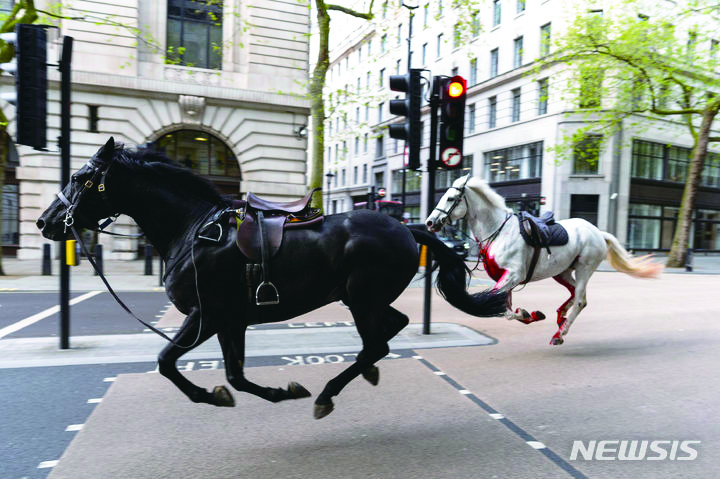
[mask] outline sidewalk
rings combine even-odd
[[[7,256],[3,261],[3,268],[6,276],[0,276],[0,291],[14,290],[19,291],[59,291],[59,268],[57,260],[52,262],[52,276],[42,276],[42,265],[40,260],[19,260]],[[159,259],[154,259],[153,264],[153,275],[145,275],[145,260],[122,261],[118,260],[109,261],[104,262],[104,272],[112,288],[117,291],[160,291],[164,290],[159,281]],[[98,276],[94,275],[92,267],[88,261],[83,258],[80,265],[70,268],[71,277],[70,284],[73,291],[105,290],[106,288]],[[720,254],[695,254],[693,258],[693,272],[687,272],[685,268],[667,268],[664,274],[686,274],[690,275],[707,274],[720,274]],[[615,270],[604,261],[597,271],[610,272]],[[471,268],[477,264],[477,258],[470,257],[466,261]],[[656,262],[664,263],[666,255],[656,254]],[[473,277],[485,279],[485,274],[476,272]]]

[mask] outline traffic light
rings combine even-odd
[[[441,109],[440,124],[440,132],[439,136],[441,165],[448,169],[455,169],[462,168],[464,129],[464,114],[467,88],[465,79],[459,75],[454,77],[442,79],[440,91],[440,105]]]
[[[406,75],[391,75],[389,79],[391,90],[406,93],[405,99],[391,100],[389,106],[390,114],[407,117],[404,122],[389,125],[390,138],[403,139],[407,142],[408,150],[408,169],[420,169],[420,150],[422,129],[420,112],[422,100],[421,69],[410,69]]]
[[[15,32],[0,34],[0,38],[7,43],[13,44],[15,49],[15,58],[13,62],[0,65],[0,69],[16,76],[16,93],[3,95],[3,99],[16,106],[16,142],[40,150],[46,148],[47,112],[47,44],[46,25],[17,24]]]

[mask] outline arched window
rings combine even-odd
[[[221,193],[235,195],[239,194],[239,183],[242,178],[237,160],[231,150],[219,139],[205,132],[194,130],[178,130],[167,134],[155,141],[153,145],[156,150],[163,153],[181,165],[191,168],[195,173],[208,179],[216,185]]]
[[[222,70],[222,21],[223,11],[222,2],[207,0],[168,0],[167,36],[167,49],[169,62],[193,67]]]

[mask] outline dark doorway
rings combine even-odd
[[[598,223],[598,215],[599,195],[571,195],[570,218],[581,218],[586,220],[596,226]]]

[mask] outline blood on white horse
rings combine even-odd
[[[509,293],[505,317],[510,320],[515,319],[527,324],[544,319],[545,315],[538,311],[528,312],[522,309],[511,310],[511,291],[524,281],[529,271],[533,250],[521,238],[518,221],[513,219],[513,211],[507,207],[503,198],[480,179],[467,175],[457,179],[440,200],[426,220],[427,227],[432,231],[439,231],[444,225],[465,217],[480,246],[480,254],[487,273],[496,283],[494,289]],[[656,278],[662,273],[663,266],[652,261],[650,255],[635,257],[629,254],[612,234],[602,231],[584,219],[571,218],[558,221],[567,231],[569,240],[566,245],[551,247],[551,254],[541,253],[531,277],[530,282],[552,278],[569,290],[571,297],[557,309],[558,330],[551,339],[550,345],[562,344],[565,336],[578,315],[587,304],[586,291],[588,280],[605,257],[612,267],[619,271],[638,278]]]

